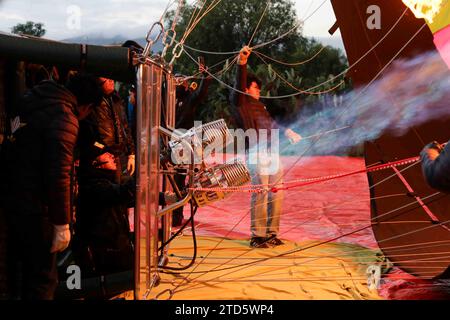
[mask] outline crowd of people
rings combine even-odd
[[[70,249],[70,253],[83,272],[83,277],[97,276],[110,273],[134,270],[134,239],[130,230],[128,209],[135,206],[135,189],[136,89],[131,85],[127,97],[119,96],[116,83],[111,79],[70,71],[62,79],[56,67],[31,64],[25,64],[24,94],[8,115],[11,125],[1,142],[1,208],[5,214],[8,233],[7,264],[7,286],[10,299],[42,300],[53,299],[58,281],[57,255]],[[177,89],[177,126],[191,128],[194,124],[194,115],[198,106],[206,96],[210,80],[202,69],[202,78],[199,85],[182,80]],[[167,205],[177,200],[173,193],[159,193],[159,205]],[[173,226],[179,226],[183,219],[183,207],[173,213]],[[180,190],[185,190],[185,174],[174,177]]]
[[[28,90],[10,114],[11,124],[8,138],[3,141],[1,164],[2,205],[8,227],[7,276],[10,299],[53,299],[58,277],[56,262],[58,252],[64,252],[71,242],[71,249],[86,276],[133,269],[133,243],[128,222],[128,208],[134,206],[135,186],[135,154],[134,137],[129,126],[124,103],[115,90],[114,80],[81,73],[72,73],[65,84],[43,72],[47,68],[43,67],[29,73],[36,77],[27,77]]]

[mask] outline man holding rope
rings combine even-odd
[[[271,117],[263,103],[260,102],[261,81],[254,75],[247,74],[247,60],[252,50],[247,45],[241,49],[237,66],[236,84],[231,99],[233,111],[238,126],[244,130],[255,129],[258,140],[256,152],[257,156],[256,163],[250,163],[253,172],[253,184],[267,185],[281,183],[283,174],[277,147],[273,142],[280,129],[284,130],[285,135],[293,144],[298,142],[303,138],[291,129],[282,127]],[[275,192],[268,191],[261,193],[252,193],[251,208],[251,234],[250,247],[269,248],[269,246],[278,246],[284,244],[277,236],[279,230],[283,196],[282,192]],[[265,131],[268,143],[267,147],[263,146],[262,136]],[[256,146],[251,146],[251,153]]]

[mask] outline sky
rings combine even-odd
[[[56,40],[66,39],[83,35],[99,35],[110,38],[119,35],[131,38],[143,37],[152,24],[159,20],[169,2],[169,0],[37,0],[0,0],[0,31],[11,32],[11,27],[19,23],[23,23],[29,20],[44,23],[47,32],[45,37]],[[298,17],[303,19],[311,15],[304,24],[304,35],[318,37],[331,37],[327,31],[333,24],[335,19],[330,0],[295,0],[295,5]],[[320,6],[320,8],[312,15],[313,11]],[[188,0],[192,4],[195,0]],[[334,37],[340,37],[337,33]],[[176,8],[175,4],[171,8]],[[170,0],[176,3],[178,1]]]

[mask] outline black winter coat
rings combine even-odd
[[[128,125],[123,107],[122,101],[115,93],[112,96],[103,98],[102,102],[87,118],[82,121],[80,136],[80,143],[88,143],[99,142],[108,148],[110,152],[116,155],[123,155],[121,154],[131,155],[135,153],[135,148],[132,135]],[[81,144],[81,150],[83,150],[83,146]],[[83,161],[83,155],[81,155],[82,159]]]
[[[78,132],[78,120],[76,114],[76,108],[77,102],[75,96],[65,88],[51,81],[45,81],[26,93],[18,108],[18,114],[21,123],[26,125],[14,132],[15,141],[11,144],[7,167],[9,185],[7,189],[7,206],[12,214],[25,222],[27,217],[48,217],[51,223],[58,225],[69,224],[71,217],[71,174],[73,162],[73,154]]]
[[[447,143],[445,147],[441,149],[440,145],[435,142],[429,144],[423,149],[421,153],[422,169],[426,180],[431,187],[444,192],[450,192],[450,143]],[[429,149],[435,149],[440,153],[438,157],[433,160],[429,157],[428,152]]]
[[[178,87],[177,90],[176,97],[177,101],[176,106],[176,128],[181,129],[190,130],[194,125],[195,117],[198,107],[207,96],[208,92],[209,85],[212,79],[213,78],[207,77],[203,77],[198,87],[195,91],[185,90],[184,87]]]

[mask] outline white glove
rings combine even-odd
[[[70,229],[68,224],[65,225],[53,225],[54,229],[54,233],[52,245],[50,252],[53,253],[57,252],[61,252],[67,248],[69,244],[71,237]]]
[[[130,176],[135,172],[135,155],[129,155],[128,158],[127,166],[127,170]]]

